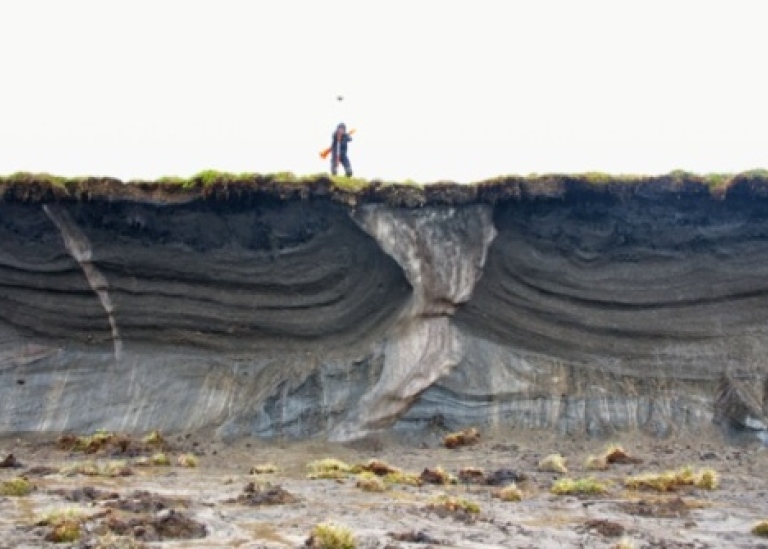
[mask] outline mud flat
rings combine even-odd
[[[509,547],[532,548],[594,547],[675,548],[768,547],[768,540],[750,532],[757,523],[768,518],[768,452],[759,444],[726,445],[718,433],[665,440],[627,432],[610,440],[580,440],[534,431],[480,434],[473,444],[447,449],[442,431],[416,439],[371,438],[353,443],[266,441],[249,438],[226,444],[203,432],[167,436],[149,432],[144,438],[103,432],[59,438],[48,435],[0,440],[0,485],[7,494],[0,497],[0,548],[75,547],[81,548],[186,547],[296,548],[306,545],[318,523],[332,523],[349,529],[356,547],[382,548],[433,547]],[[561,479],[593,479],[605,492],[559,495],[551,492]],[[659,492],[636,482],[644,473],[667,473],[688,478]],[[562,455],[567,472],[542,471],[541,462],[552,453]],[[55,542],[56,521],[67,523],[78,533],[71,541]],[[513,483],[519,490],[520,501],[504,501],[499,491]],[[28,482],[28,494],[8,493],[20,477]],[[695,481],[704,470],[717,473],[714,485]],[[624,451],[626,459],[599,461],[617,447]],[[397,468],[400,474],[386,476],[387,467]],[[447,484],[437,484],[439,473]]]

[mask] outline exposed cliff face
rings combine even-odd
[[[420,394],[462,361],[463,355],[458,333],[450,319],[459,305],[468,301],[482,272],[488,246],[495,234],[492,224],[490,207],[482,205],[459,208],[449,207],[437,208],[431,207],[416,211],[393,210],[381,206],[365,207],[357,217],[360,223],[403,268],[413,290],[409,304],[385,341],[383,369],[377,383],[366,393],[353,413],[333,431],[332,437],[338,440],[353,439],[391,426],[410,407]]]
[[[333,194],[326,183],[266,192],[244,185],[210,191],[166,192],[162,188],[91,182],[70,195],[6,185],[0,212],[0,432],[104,428],[181,430],[215,426],[222,436],[319,436],[345,441],[383,430],[410,430],[436,425],[542,428],[595,434],[636,427],[659,435],[717,423],[762,434],[766,428],[764,385],[768,352],[768,204],[765,181],[743,181],[718,196],[692,181],[594,187],[566,179],[541,181],[536,187],[515,179],[476,187],[436,186],[426,190],[375,188],[352,194]]]

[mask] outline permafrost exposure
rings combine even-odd
[[[107,429],[123,431],[215,429],[221,437],[316,437],[345,442],[381,432],[415,432],[432,426],[537,429],[591,436],[632,429],[663,436],[713,425],[762,437],[768,428],[766,413],[768,338],[768,178],[743,173],[717,189],[693,174],[596,182],[584,177],[550,176],[500,179],[469,186],[441,184],[422,187],[374,183],[344,190],[322,176],[310,181],[279,181],[266,177],[185,186],[97,179],[64,183],[28,176],[0,181],[0,432],[9,433]]]

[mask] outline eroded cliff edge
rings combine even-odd
[[[619,429],[638,429],[661,435],[718,424],[764,433],[768,343],[768,178],[742,174],[715,190],[695,175],[595,182],[576,177],[505,178],[470,186],[440,184],[423,187],[373,184],[353,189],[338,188],[326,177],[297,183],[260,178],[183,186],[95,179],[64,184],[34,180],[0,182],[0,432],[112,429],[177,431],[213,427],[223,436],[315,436],[347,441],[380,431],[465,426],[540,428],[572,433],[600,434]]]

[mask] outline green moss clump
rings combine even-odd
[[[403,485],[414,486],[418,487],[423,485],[423,482],[419,475],[415,473],[396,471],[385,475],[383,479],[385,483]]]
[[[51,528],[45,539],[55,543],[71,543],[79,540],[81,536],[81,526],[86,517],[80,509],[73,508],[51,511],[37,521],[37,525],[50,526]]]
[[[387,488],[384,480],[372,472],[362,472],[357,477],[356,487],[357,487],[364,491],[373,492],[384,492]]]
[[[317,525],[313,528],[311,535],[306,545],[313,549],[355,549],[356,544],[351,530],[344,526],[325,522]]]
[[[263,463],[265,464],[260,464],[253,466],[250,470],[250,474],[268,474],[275,473],[279,472],[279,468],[275,465],[271,463]]]
[[[187,453],[181,455],[177,457],[177,464],[182,467],[192,468],[197,467],[199,462],[198,457],[191,453]]]
[[[538,470],[544,472],[551,472],[564,474],[568,472],[565,458],[559,454],[550,454],[541,460],[538,465]]]
[[[358,192],[368,187],[369,183],[366,179],[354,177],[338,176],[331,176],[330,178],[334,188],[344,191],[351,192]]]
[[[472,514],[479,514],[481,511],[480,505],[471,500],[464,498],[445,494],[441,494],[434,498],[428,507],[431,508],[441,508],[450,512],[463,511]]]
[[[752,528],[751,533],[756,536],[763,537],[768,537],[768,520],[763,520],[758,523]]]
[[[145,436],[142,440],[144,444],[152,446],[157,446],[162,445],[166,442],[159,430],[153,430]]]
[[[5,496],[20,497],[28,495],[32,492],[33,488],[32,484],[24,477],[18,477],[0,482],[0,495]]]
[[[607,484],[590,477],[590,478],[573,479],[569,478],[560,479],[554,483],[550,490],[553,494],[560,495],[595,495],[607,492]]]
[[[150,457],[150,464],[157,466],[170,466],[171,464],[169,457],[164,453],[157,453]]]
[[[518,502],[523,500],[523,494],[519,487],[514,483],[502,488],[498,491],[497,496],[503,501],[514,502]]]
[[[346,478],[348,474],[352,472],[352,467],[347,463],[335,458],[324,458],[307,463],[307,468],[309,471],[309,478],[314,479],[333,479]]]
[[[716,489],[719,483],[719,477],[716,471],[712,469],[705,469],[695,472],[692,467],[686,466],[676,470],[659,473],[646,473],[626,478],[624,483],[627,488],[634,490],[646,489],[661,492],[671,492],[682,486],[695,486],[702,489],[711,490]]]
[[[111,460],[106,462],[86,461],[77,463],[61,468],[60,473],[66,476],[81,475],[88,476],[107,477],[111,478],[129,476],[133,473],[125,460]]]

